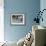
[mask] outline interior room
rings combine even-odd
[[[45,7],[46,3],[46,0],[0,0],[0,46],[46,46],[46,5]]]

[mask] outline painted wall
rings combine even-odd
[[[37,13],[40,9],[40,0],[4,0],[4,30],[5,40],[10,41],[17,41],[21,38],[25,36],[28,32],[32,30],[32,25],[36,24],[33,22],[34,17],[38,16],[36,15],[36,11]],[[23,26],[12,26],[10,23],[10,18],[11,14],[14,14],[12,13],[17,13],[15,14],[21,13],[25,15],[26,19],[26,24]]]
[[[4,8],[4,4],[3,0],[0,0],[0,42],[4,41],[4,9],[3,6]]]
[[[41,11],[44,9],[46,9],[46,0],[41,0],[40,3],[40,7]],[[44,21],[42,22],[41,20],[40,25],[45,26],[46,26],[46,19],[45,21],[46,17],[46,11],[44,11],[42,16],[43,16]]]

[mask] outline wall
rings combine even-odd
[[[36,11],[37,13],[40,9],[40,0],[4,0],[4,32],[5,40],[10,41],[17,41],[21,38],[25,36],[28,32],[32,30],[32,25],[36,23],[33,22],[34,17],[38,16],[36,15]],[[14,13],[21,13],[25,15],[26,19],[26,24],[23,26],[12,26],[10,23],[10,18],[11,14],[13,14]]]
[[[42,16],[44,20],[43,19],[43,23],[41,20],[40,25],[41,25],[46,27],[46,19],[45,21],[46,17],[46,11],[44,11]],[[40,3],[40,7],[41,11],[44,9],[46,9],[46,0],[41,0]]]
[[[3,6],[4,6],[3,0],[0,0],[0,42],[4,41],[4,10]]]

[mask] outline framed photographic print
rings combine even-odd
[[[24,25],[25,23],[25,18],[24,14],[12,14],[11,17],[11,24],[14,25]]]

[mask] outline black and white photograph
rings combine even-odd
[[[11,24],[16,25],[22,25],[26,22],[23,21],[25,21],[25,17],[24,14],[12,14],[11,17]]]

